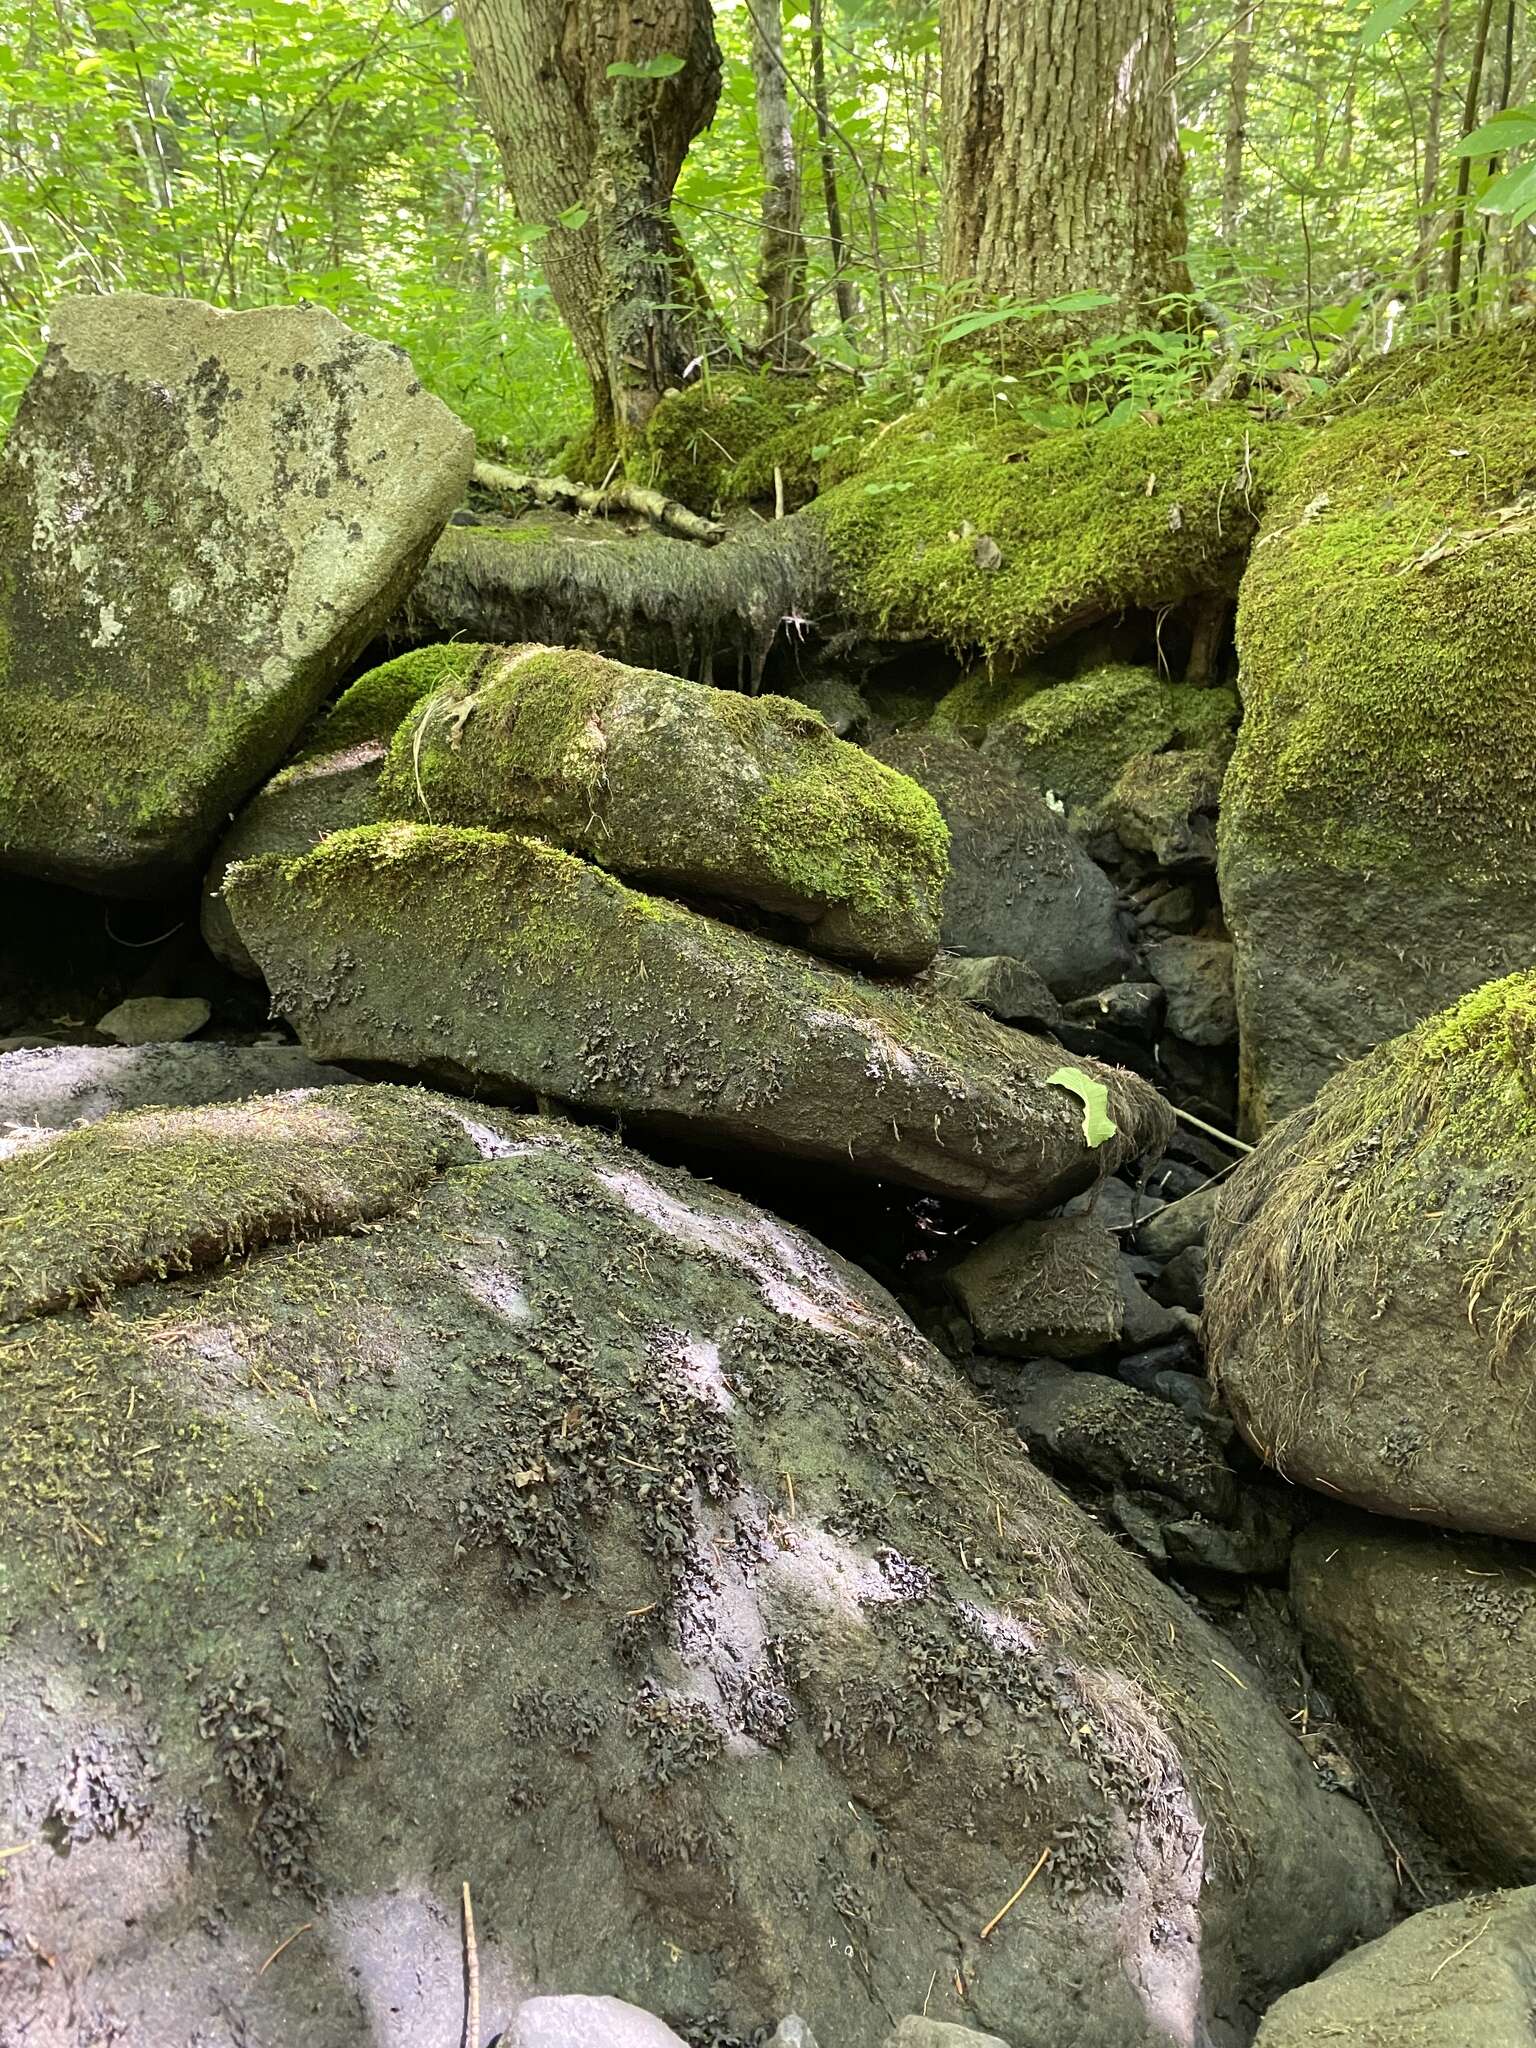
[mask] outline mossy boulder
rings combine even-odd
[[[1150,1088],[1127,1073],[1089,1066],[1106,1084],[1118,1134],[1097,1152],[1084,1140],[1081,1103],[1045,1079],[1061,1059],[1056,1047],[996,1024],[965,1004],[868,982],[669,902],[640,893],[573,856],[531,840],[481,830],[398,824],[340,834],[303,859],[266,858],[233,870],[225,886],[238,929],[312,1055],[389,1066],[507,1098],[544,1094],[697,1140],[783,1153],[1021,1212],[1051,1205],[1122,1162],[1166,1143],[1172,1116]]]
[[[935,955],[947,865],[947,828],[927,791],[833,734],[819,714],[784,698],[743,696],[576,650],[526,646],[492,653],[466,671],[450,676],[407,717],[394,738],[378,792],[379,815],[531,833],[648,884],[748,904],[789,918],[818,950],[892,971],[916,972]]]
[[[1351,1952],[1311,1984],[1284,1995],[1267,2014],[1255,2042],[1258,2048],[1463,2048],[1536,2048],[1536,1888],[1472,1896],[1417,1912],[1388,1934]]]
[[[1536,1293],[1528,1254],[1536,1219],[1536,975],[1521,974],[1492,985],[1344,1070],[1310,1104],[1273,1129],[1225,1186],[1210,1236],[1206,1336],[1210,1368],[1247,1437],[1286,1476],[1371,1509],[1523,1539],[1536,1538],[1536,1413],[1528,1397],[1536,1353]]]
[[[804,379],[766,371],[756,374],[706,375],[662,398],[649,419],[635,460],[641,480],[697,511],[707,513],[723,503],[753,495],[752,490],[737,483],[735,471],[743,458],[790,427],[813,393]],[[773,493],[770,468],[767,494]]]
[[[259,972],[239,938],[221,894],[224,875],[233,863],[268,853],[294,854],[309,850],[330,833],[376,821],[375,792],[392,735],[422,697],[472,670],[486,650],[478,644],[457,641],[420,649],[376,667],[352,684],[305,733],[293,758],[249,802],[217,848],[205,878],[201,914],[202,936],[215,955],[238,972],[255,977]]]
[[[227,313],[194,302],[123,294],[63,299],[50,313],[48,349],[0,454],[0,715],[8,737],[0,767],[0,865],[110,893],[149,894],[186,882],[235,806],[272,770],[342,673],[397,606],[466,484],[473,457],[471,433],[415,381],[403,352],[360,337],[319,307]]]
[[[1044,433],[983,400],[956,394],[914,409],[871,435],[852,476],[822,494],[806,516],[824,530],[844,603],[867,631],[897,639],[931,640],[1001,661],[1024,661],[1072,632],[1133,607],[1161,608],[1201,594],[1234,591],[1257,523],[1278,436],[1237,407],[1203,407],[1175,415],[1159,426],[1137,420],[1101,429]]]
[[[1084,821],[1111,795],[1128,764],[1146,754],[1220,747],[1237,723],[1238,703],[1232,691],[1169,683],[1154,670],[1112,662],[1061,682],[1031,671],[990,674],[978,670],[941,698],[932,718],[935,729],[963,736],[1059,799],[1076,821]]]
[[[949,877],[943,897],[942,942],[947,951],[972,956],[1014,956],[1028,961],[1057,996],[1072,997],[1093,992],[1123,977],[1132,958],[1112,884],[1029,780],[947,732],[901,732],[872,746],[875,757],[918,782],[936,800],[950,835]]]
[[[473,1894],[483,2025],[497,2027],[530,1995],[595,1985],[663,2017],[683,2038],[753,2039],[792,2006],[838,2048],[877,2048],[902,2010],[983,2026],[1014,2048],[1165,2048],[1170,2039],[1241,2039],[1274,1995],[1385,1925],[1391,1878],[1362,1809],[1327,1792],[1242,1657],[1069,1504],[875,1284],[778,1219],[589,1131],[396,1090],[343,1090],[244,1106],[249,1141],[230,1146],[224,1110],[183,1118],[188,1204],[210,1246],[245,1232],[242,1169],[266,1146],[296,1188],[289,1238],[184,1272],[179,1225],[163,1237],[168,1271],[0,1334],[7,1427],[0,1441],[0,1701],[9,1767],[4,1924],[23,1965],[4,1964],[7,2026],[33,2042],[76,2040],[83,1999],[96,2037],[177,2043],[224,2034],[322,2048],[439,2048],[462,2004],[461,1885]],[[132,1213],[141,1174],[153,1206],[164,1168],[151,1128],[131,1119],[76,1156],[74,1189],[86,1211]],[[295,1120],[341,1139],[363,1184],[396,1183],[386,1207],[314,1206]],[[980,1940],[1043,1846],[1039,1878]]]
[[[1357,1517],[1325,1519],[1301,1535],[1293,1554],[1290,1595],[1309,1665],[1339,1707],[1371,1739],[1371,1755],[1403,1803],[1437,1839],[1456,1866],[1498,1883],[1536,1879],[1536,1812],[1529,1793],[1536,1766],[1536,1584],[1523,1546],[1439,1534]]]
[[[1414,352],[1344,383],[1274,493],[1242,588],[1237,622],[1245,719],[1221,800],[1220,869],[1223,898],[1237,948],[1246,1118],[1255,1131],[1307,1100],[1331,1071],[1481,983],[1530,961],[1536,950],[1536,521],[1531,505],[1536,329],[1518,323],[1497,339]]]
[[[1219,742],[1203,749],[1139,753],[1127,761],[1098,811],[1099,822],[1129,852],[1149,855],[1159,867],[1215,866],[1216,829],[1221,787],[1229,749]]]

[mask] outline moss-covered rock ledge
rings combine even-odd
[[[964,1003],[874,984],[656,897],[644,895],[571,855],[527,839],[481,830],[395,823],[339,834],[297,861],[271,856],[233,869],[225,886],[238,929],[310,1053],[446,1081],[506,1100],[541,1095],[616,1114],[637,1125],[825,1163],[1021,1213],[1049,1206],[1142,1153],[1159,1151],[1172,1131],[1171,1113],[1148,1085],[1122,1071],[1085,1064],[1106,1085],[1117,1136],[1096,1151],[1085,1142],[1081,1101],[1046,1078],[1062,1060],[1058,1047],[994,1023]]]
[[[814,949],[889,970],[918,971],[937,951],[949,838],[936,804],[918,784],[833,735],[818,713],[778,697],[749,698],[575,651],[529,646],[495,651],[447,680],[406,718],[393,741],[378,793],[379,815],[534,833],[642,882],[760,906],[795,920]]]

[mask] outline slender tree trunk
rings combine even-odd
[[[1260,0],[1235,0],[1231,37],[1231,56],[1224,154],[1221,211],[1222,268],[1231,275],[1242,197],[1242,181],[1246,132],[1248,96]]]
[[[825,62],[824,0],[810,0],[812,90],[818,142],[818,155],[836,301],[840,322],[847,330],[857,317],[857,294],[848,269],[843,213],[830,115]]]
[[[1453,335],[1459,333],[1462,324],[1461,273],[1471,166],[1470,157],[1459,158],[1455,209],[1447,266],[1447,289],[1450,300],[1450,327]],[[1480,0],[1461,129],[1463,140],[1476,129],[1492,10],[1492,0]]]
[[[1438,211],[1435,204],[1440,175],[1442,114],[1450,35],[1452,0],[1440,0],[1427,117],[1416,280],[1417,295],[1422,299],[1428,292],[1428,260],[1438,229]]]
[[[800,165],[795,143],[784,52],[782,0],[752,0],[752,63],[755,86],[759,157],[764,183],[758,281],[764,304],[763,348],[769,361],[781,368],[800,362],[806,354],[810,327]]]
[[[549,229],[537,248],[548,283],[589,375],[599,436],[613,435],[621,446],[642,427],[659,398],[719,336],[703,291],[671,218],[670,200],[689,145],[714,115],[722,70],[709,0],[459,0],[480,102],[500,152],[509,190],[524,224]],[[635,70],[669,57],[685,60],[674,76],[633,76]],[[611,65],[632,66],[631,75],[609,76]]]
[[[1085,323],[1107,328],[1150,313],[1168,294],[1189,292],[1181,161],[1172,86],[1175,62],[1173,0],[941,0],[946,188],[944,271],[948,284],[1034,303],[1090,289],[1107,293],[1113,303]]]

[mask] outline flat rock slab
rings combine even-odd
[[[1088,1065],[1106,1084],[1118,1134],[1097,1152],[1086,1146],[1078,1100],[1045,1080],[1060,1062],[1058,1049],[937,996],[923,999],[849,975],[661,899],[642,895],[577,858],[524,838],[441,826],[394,824],[339,835],[297,862],[270,857],[233,870],[225,887],[241,935],[312,1055],[389,1067],[513,1100],[541,1094],[708,1139],[826,1162],[1017,1213],[1053,1205],[1120,1162],[1167,1143],[1172,1115],[1152,1089],[1128,1073]]]
[[[1467,1898],[1415,1914],[1388,1934],[1351,1952],[1316,1981],[1283,1996],[1264,2018],[1255,2048],[1532,2048],[1536,2041],[1536,1887]]]
[[[777,1218],[588,1129],[380,1086],[117,1119],[54,1141],[31,1183],[67,1170],[76,1213],[158,1213],[153,1273],[98,1272],[99,1298],[0,1331],[0,1566],[5,1592],[0,1698],[8,1776],[5,1925],[22,1962],[0,1962],[6,2028],[19,2042],[75,2043],[83,1996],[95,2037],[147,2045],[238,2039],[303,2048],[443,2048],[463,2007],[460,1884],[473,1888],[484,2032],[522,2020],[532,1999],[595,1983],[692,2041],[762,2035],[792,2005],[834,2048],[880,2048],[895,2015],[921,2006],[1024,2048],[1168,2048],[1169,2040],[1241,2039],[1273,1997],[1386,1925],[1391,1873],[1361,1808],[1326,1791],[1254,1673],[1204,1621],[1070,1504],[874,1282]],[[964,2003],[935,1963],[995,1916],[1046,1843],[1053,1858],[985,1944],[967,1938]],[[172,1149],[185,1187],[177,1210],[164,1197]],[[248,1229],[257,1181],[267,1190],[263,1237]]]
[[[208,1023],[212,1014],[210,1004],[203,998],[139,997],[121,1002],[99,1019],[96,1027],[99,1033],[126,1048],[181,1041],[191,1037]]]
[[[147,894],[186,880],[237,803],[276,766],[304,723],[400,600],[466,485],[473,456],[471,433],[419,385],[402,351],[357,335],[319,307],[281,307],[229,314],[196,302],[122,294],[62,299],[49,314],[49,345],[0,455],[0,713],[8,738],[0,770],[0,865],[110,893]]]
[[[1532,1674],[1536,1669],[1536,1588],[1525,1547],[1425,1531],[1361,1517],[1326,1521],[1304,1532],[1293,1551],[1290,1595],[1310,1664],[1337,1703],[1377,1738],[1379,1756],[1402,1800],[1442,1843],[1454,1863],[1496,1883],[1536,1881],[1536,1816],[1529,1790],[1536,1777],[1536,1737],[1531,1710]]]
[[[637,2007],[609,1996],[562,1995],[535,1997],[521,2006],[505,2039],[506,2048],[685,2048],[681,2038],[659,2019]]]
[[[183,1107],[230,1101],[273,1091],[345,1083],[353,1078],[340,1068],[315,1062],[297,1046],[227,1044],[214,1041],[103,1048],[67,1045],[22,1049],[0,1055],[0,1159],[10,1150],[71,1126],[97,1121],[116,1112],[150,1106]]]
[[[578,650],[531,645],[488,652],[467,674],[448,680],[413,712],[394,740],[379,789],[379,816],[529,833],[645,884],[755,905],[795,920],[814,949],[890,971],[916,972],[936,953],[948,862],[946,828],[927,790],[834,734],[819,714],[782,697],[747,697]]]

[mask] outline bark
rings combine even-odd
[[[783,35],[782,0],[753,0],[751,41],[757,117],[759,158],[764,184],[758,281],[764,304],[763,350],[768,361],[782,369],[801,362],[806,354],[810,328],[801,176],[793,129]]]
[[[1440,176],[1442,111],[1451,25],[1451,0],[1440,0],[1427,118],[1421,202],[1419,243],[1415,275],[1418,296],[1422,299],[1428,292],[1428,258],[1438,231],[1438,216],[1435,202]]]
[[[1462,323],[1461,274],[1471,167],[1470,157],[1459,158],[1455,208],[1447,266],[1447,289],[1450,300],[1450,330],[1453,335],[1459,333]],[[1476,128],[1492,10],[1492,0],[1480,0],[1461,128],[1461,137],[1464,141]]]
[[[1221,233],[1225,266],[1230,272],[1232,252],[1235,248],[1242,197],[1242,182],[1249,85],[1260,0],[1235,0],[1224,155],[1221,213]]]
[[[460,10],[474,66],[478,97],[500,152],[509,190],[523,222],[550,229],[538,250],[553,295],[588,371],[599,435],[614,430],[621,445],[641,428],[664,390],[682,381],[687,365],[720,339],[701,285],[673,224],[669,203],[689,145],[714,115],[722,71],[709,0],[462,0]],[[669,78],[610,77],[611,64],[640,65],[668,54],[686,59],[682,71]],[[580,208],[576,226],[557,225]]]
[[[829,106],[825,64],[824,0],[810,0],[812,90],[818,142],[818,153],[835,294],[840,322],[846,331],[856,319],[858,308],[856,289],[848,273],[845,229]]]
[[[1168,294],[1189,292],[1181,161],[1172,84],[1175,63],[1173,0],[943,0],[944,142],[947,171],[944,272],[949,285],[1036,303],[1090,288],[1110,294],[1114,304],[1092,318],[1106,329],[1149,314]]]

